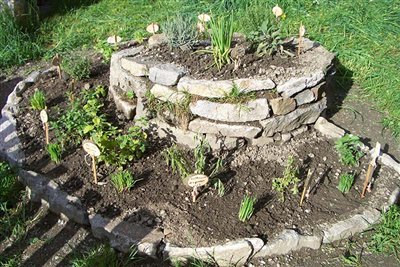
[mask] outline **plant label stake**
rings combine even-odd
[[[380,154],[381,148],[381,146],[379,142],[377,142],[373,153],[372,156],[372,158],[369,164],[365,180],[363,189],[361,194],[361,198],[364,198],[365,196],[366,191],[371,192],[371,189],[373,181],[373,174],[377,165],[376,161]]]
[[[301,51],[303,43],[303,38],[305,34],[306,31],[304,26],[301,22],[299,29],[299,33],[298,48],[298,56],[300,56]]]
[[[309,169],[307,175],[307,177],[304,183],[303,191],[301,196],[300,205],[299,203],[300,207],[303,203],[305,195],[306,197],[306,192],[310,191],[309,185],[310,183],[311,177],[313,173],[314,172],[310,170],[312,169]]]
[[[60,58],[59,54],[55,54],[57,55],[53,57],[52,61],[52,65],[57,67],[57,71],[58,73],[59,79],[62,79],[61,66],[61,56]]]
[[[42,110],[40,113],[40,118],[43,124],[45,132],[45,136],[46,144],[47,146],[49,143],[49,132],[48,119],[48,115],[46,111],[47,110]]]
[[[193,188],[192,195],[192,201],[195,202],[200,192],[200,187],[203,186],[207,184],[209,180],[208,176],[201,174],[192,174],[187,177],[188,185],[189,186]]]
[[[95,184],[98,184],[97,179],[96,161],[96,157],[99,157],[100,155],[100,150],[97,145],[93,142],[89,140],[84,140],[82,144],[83,148],[84,149],[86,153],[90,155],[92,159],[92,168],[94,180]]]

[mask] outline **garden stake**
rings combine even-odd
[[[303,24],[301,22],[299,29],[299,33],[298,48],[298,56],[300,56],[302,47],[303,39],[303,38],[305,34],[305,28]]]
[[[377,142],[373,153],[371,161],[370,161],[366,175],[366,176],[363,189],[361,194],[361,198],[364,198],[365,196],[366,191],[371,192],[371,189],[373,181],[372,177],[376,167],[377,166],[376,161],[380,154],[381,146],[379,142]]]
[[[98,184],[97,179],[96,161],[96,157],[100,156],[100,151],[96,144],[89,140],[84,140],[82,144],[83,148],[87,154],[88,153],[91,156],[92,160],[92,169],[93,173],[94,181],[96,185]]]
[[[58,73],[59,79],[62,79],[61,66],[61,56],[60,58],[59,54],[55,54],[57,55],[53,57],[52,61],[52,65],[57,67],[57,71]]]
[[[49,143],[49,131],[48,120],[48,116],[46,110],[42,110],[40,113],[40,118],[43,124],[43,125],[45,132],[45,137],[46,145],[50,144]]]
[[[200,192],[199,188],[207,184],[209,180],[208,176],[201,174],[192,174],[187,177],[187,184],[191,187],[193,187],[192,196],[192,201],[195,202],[196,202],[197,197],[200,193]]]
[[[301,198],[300,203],[299,205],[301,206],[303,204],[304,198],[306,194],[306,192],[309,192],[310,190],[309,185],[313,171],[310,170],[312,169],[309,169],[307,175],[307,177],[305,181],[302,194]]]

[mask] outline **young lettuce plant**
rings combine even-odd
[[[255,204],[257,201],[256,197],[252,197],[248,195],[245,195],[241,203],[239,211],[239,220],[243,222],[244,222],[250,219],[253,214],[255,206]]]

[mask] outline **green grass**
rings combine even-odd
[[[124,170],[122,171],[118,171],[112,174],[111,177],[111,181],[113,185],[117,190],[120,193],[126,191],[127,191],[133,187],[139,180],[135,178],[133,174],[129,171],[128,170]]]
[[[240,207],[238,216],[240,221],[243,222],[244,222],[250,219],[253,214],[256,202],[257,202],[257,198],[256,197],[252,197],[249,195],[245,195],[242,200]]]
[[[346,173],[347,174],[344,174],[340,175],[338,187],[339,191],[343,193],[348,193],[350,190],[354,182],[354,176],[355,175]]]
[[[22,187],[20,183],[18,181],[15,171],[8,163],[0,161],[0,203],[1,205],[7,203],[12,206],[18,200],[18,196],[20,191]]]

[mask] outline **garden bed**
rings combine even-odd
[[[86,208],[105,217],[114,218],[121,215],[134,222],[163,230],[167,242],[182,246],[198,246],[215,244],[239,238],[258,237],[268,240],[285,229],[294,229],[303,235],[314,234],[316,224],[335,221],[340,215],[356,209],[366,203],[374,192],[361,200],[360,195],[368,159],[362,158],[359,167],[350,168],[341,164],[333,143],[312,130],[298,135],[289,142],[280,145],[272,144],[260,147],[243,147],[235,151],[221,151],[220,155],[226,163],[225,170],[218,176],[225,185],[225,196],[219,197],[213,188],[205,189],[194,204],[191,200],[191,189],[183,184],[178,174],[174,174],[166,163],[161,151],[170,146],[170,140],[162,139],[149,132],[149,146],[142,158],[135,161],[128,167],[140,181],[129,191],[118,193],[112,185],[109,176],[116,168],[100,164],[98,168],[100,185],[93,184],[93,179],[89,165],[85,163],[85,153],[80,146],[64,152],[62,161],[58,164],[52,163],[45,148],[44,135],[38,112],[30,110],[29,98],[37,87],[46,92],[48,110],[50,121],[65,107],[67,82],[57,79],[56,73],[50,73],[38,81],[24,93],[18,119],[18,128],[26,158],[26,168],[42,174],[57,183],[64,191],[79,198]],[[303,206],[299,207],[300,196],[285,195],[285,201],[281,202],[272,187],[272,179],[282,176],[286,159],[292,154],[300,171],[300,178],[304,181],[308,169],[315,170],[313,180],[320,179],[320,184]],[[248,222],[243,223],[238,220],[238,213],[241,200],[246,193],[258,198],[254,214]],[[113,102],[104,98],[105,104],[102,111],[113,124],[127,128],[134,123],[124,119],[117,113]],[[354,171],[356,175],[355,183],[349,193],[343,195],[337,188],[340,173]],[[91,89],[100,84],[108,86],[108,71],[100,67],[100,71],[89,80],[77,83],[76,90],[81,90],[89,82]],[[387,167],[383,166],[376,171],[376,182],[387,179],[398,179],[399,175]],[[193,150],[183,149],[187,159],[192,159]]]

